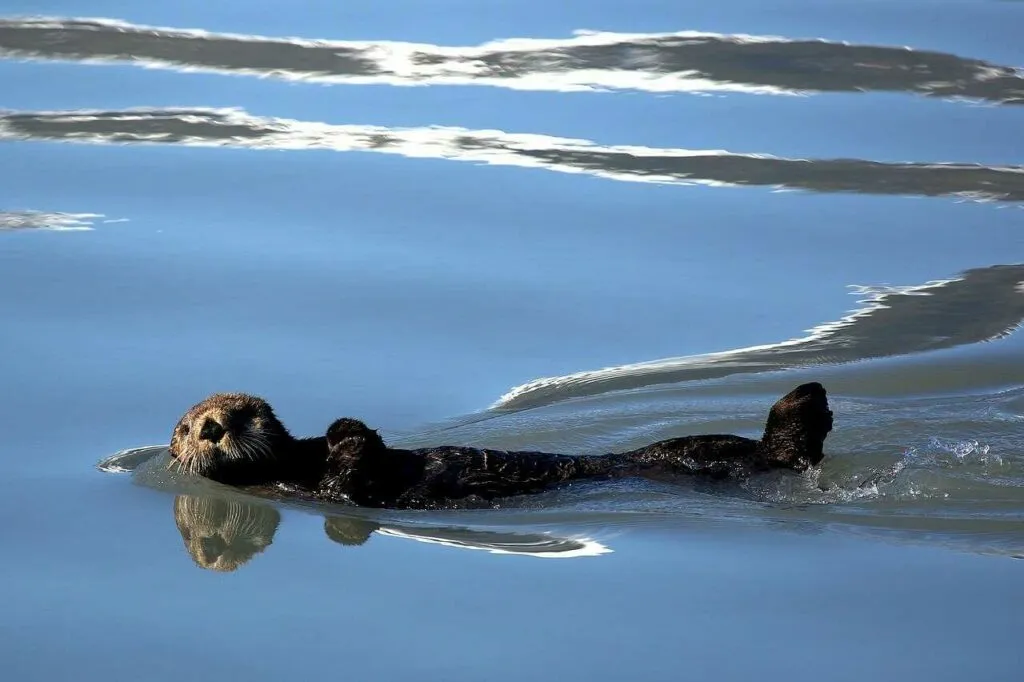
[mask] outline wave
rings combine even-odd
[[[230,108],[159,109],[83,110],[44,112],[0,112],[0,140],[45,140],[82,143],[141,143],[261,149],[358,151],[475,162],[493,165],[540,168],[563,173],[581,173],[619,181],[712,186],[758,186],[826,192],[850,192],[881,195],[950,196],[983,201],[1024,202],[1024,167],[952,163],[890,163],[853,159],[801,159],[724,151],[620,145],[602,145],[583,139],[440,126],[399,128],[365,125],[340,125],[251,115],[242,110]]]
[[[517,409],[540,406],[567,399],[660,384],[717,378],[743,373],[766,372],[812,365],[844,363],[935,350],[1000,339],[1018,329],[1024,320],[1024,264],[993,266],[969,270],[956,278],[903,287],[853,287],[862,296],[862,307],[839,320],[814,327],[803,337],[777,343],[706,354],[651,361],[537,379],[513,388],[498,399],[491,409]]]
[[[1024,104],[1024,73],[1021,69],[941,52],[891,46],[862,45],[823,40],[688,31],[661,33],[576,32],[571,38],[551,39],[510,38],[467,47],[393,41],[350,41],[270,37],[140,25],[112,19],[44,18],[0,19],[0,56],[99,63],[121,63],[153,68],[258,76],[323,83],[413,85],[483,85],[521,90],[562,91],[627,90],[662,93],[679,92],[706,93],[724,92],[779,95],[833,92],[903,92],[931,97],[964,98],[1003,104]]]

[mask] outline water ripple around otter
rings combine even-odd
[[[832,394],[838,427],[827,443],[828,457],[821,468],[801,475],[782,473],[758,476],[739,484],[684,479],[671,483],[632,480],[576,484],[543,494],[503,500],[498,509],[466,512],[379,512],[299,502],[300,509],[376,525],[369,531],[455,547],[474,547],[495,553],[574,557],[598,555],[614,549],[614,537],[634,527],[702,523],[770,524],[801,531],[835,528],[911,542],[939,543],[971,551],[1024,555],[1024,456],[1017,443],[992,422],[1006,418],[1019,418],[1024,388],[977,396],[933,397],[895,401]],[[620,401],[620,421],[609,429],[606,405],[574,402],[575,420],[563,420],[565,409],[532,411],[454,426],[444,432],[446,440],[515,448],[535,437],[546,448],[575,452],[625,449],[654,438],[720,430],[754,434],[760,426],[764,398],[756,394],[710,399],[698,389],[689,395],[678,386],[671,397],[663,391],[638,392]],[[136,483],[177,494],[223,497],[227,488],[204,480],[186,479],[167,470],[165,446],[128,449],[99,463],[107,472],[131,472]],[[397,438],[404,444],[420,444],[438,438],[437,433]],[[255,503],[256,497],[228,493],[234,503]],[[724,421],[719,415],[726,408],[731,416]],[[297,504],[279,497],[274,503]]]

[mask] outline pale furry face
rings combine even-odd
[[[271,456],[275,442],[288,434],[268,403],[260,398],[242,393],[225,393],[212,395],[191,408],[179,421],[171,436],[170,453],[180,470],[188,474],[208,476],[221,467],[266,459]]]

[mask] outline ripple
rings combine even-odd
[[[903,92],[932,97],[961,98],[1004,104],[1024,104],[1024,73],[1020,69],[947,53],[892,46],[862,45],[823,40],[686,31],[662,33],[579,32],[566,39],[507,38],[473,46],[442,46],[428,43],[281,38],[140,25],[114,19],[44,18],[0,19],[0,55],[23,58],[129,64],[143,67],[257,76],[324,83],[414,85],[482,85],[523,90],[569,91],[628,90],[649,92],[734,93],[781,95],[833,92]]]
[[[374,152],[416,158],[444,159],[590,175],[618,181],[725,187],[755,186],[823,192],[849,192],[880,195],[947,196],[981,201],[1024,202],[1024,167],[953,163],[890,163],[853,159],[801,159],[709,149],[666,148],[626,145],[603,145],[584,139],[441,126],[396,128],[368,125],[340,125],[252,115],[238,108],[158,109],[44,111],[0,113],[0,140],[41,140],[101,144],[175,144],[185,146],[288,150],[319,150]]]
[[[663,359],[537,379],[511,389],[492,406],[503,409],[534,407],[577,397],[666,383],[715,378],[744,373],[763,372],[804,366],[842,363],[949,348],[999,339],[1018,329],[1024,319],[1024,263],[968,270],[956,278],[903,287],[855,287],[855,292],[866,295],[861,308],[836,321],[825,323],[810,330],[807,336],[777,343],[706,354]]]

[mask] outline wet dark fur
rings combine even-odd
[[[251,486],[285,485],[300,494],[331,502],[348,501],[362,506],[397,508],[445,508],[488,505],[498,498],[539,492],[566,481],[637,476],[656,478],[679,475],[740,478],[777,468],[803,471],[823,460],[822,444],[833,426],[825,390],[818,382],[800,385],[773,405],[760,441],[729,435],[704,435],[667,439],[629,452],[595,456],[572,456],[530,451],[504,451],[455,446],[442,446],[412,450],[387,447],[379,435],[358,419],[342,418],[333,423],[324,437],[294,440],[263,400],[240,394],[218,394],[193,407],[180,421],[172,437],[171,452],[183,469],[230,485]],[[260,448],[245,440],[257,433]]]

